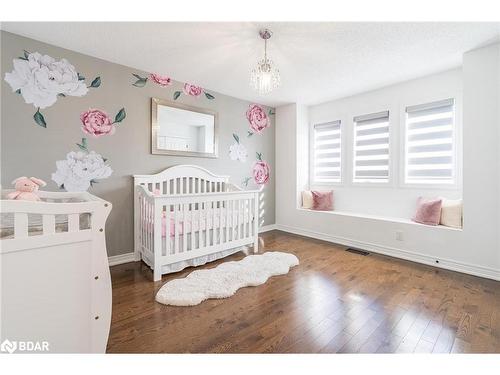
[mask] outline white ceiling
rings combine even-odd
[[[463,52],[500,40],[500,23],[291,23],[144,23],[95,23],[24,23],[2,23],[2,29],[86,54],[146,71],[169,75],[176,80],[191,82],[221,93],[269,105],[277,105],[293,102],[312,104],[346,96],[460,66]],[[282,87],[265,96],[260,96],[249,87],[249,72],[264,51],[257,31],[262,27],[269,27],[275,32],[269,44],[269,54],[279,67],[282,79]]]

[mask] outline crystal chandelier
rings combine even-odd
[[[280,84],[280,75],[279,71],[271,60],[267,56],[267,40],[271,38],[272,34],[272,30],[264,29],[259,31],[259,35],[264,41],[264,58],[258,61],[257,65],[251,72],[251,86],[260,94],[266,94],[277,88]]]

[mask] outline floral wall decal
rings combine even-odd
[[[115,125],[119,123],[125,119],[126,115],[125,109],[123,107],[115,116],[114,120],[111,119],[109,115],[105,112],[101,110],[97,109],[89,109],[88,111],[81,113],[80,118],[82,125],[82,131],[87,134],[91,135],[95,137],[99,137],[105,135],[113,135],[115,131]]]
[[[194,85],[189,83],[185,83],[182,91],[175,91],[173,95],[173,99],[176,100],[179,98],[182,93],[188,96],[199,97],[203,94],[204,94],[207,99],[211,100],[215,99],[215,97],[209,93],[205,91],[202,87]]]
[[[86,138],[82,138],[81,144],[76,144],[81,150],[76,152],[72,151],[67,154],[65,160],[60,160],[56,162],[57,171],[52,174],[52,180],[61,188],[69,192],[85,191],[95,183],[102,179],[108,178],[113,172],[110,166],[106,162],[107,160],[97,153],[93,151],[89,151]]]
[[[150,80],[155,83],[163,87],[166,87],[171,85],[172,84],[172,80],[171,78],[167,76],[161,75],[155,73],[151,73],[148,77],[142,77],[137,74],[131,74],[137,79],[132,85],[136,87],[144,87],[146,84],[148,80]]]
[[[235,161],[237,160],[241,162],[245,162],[247,158],[248,154],[246,147],[242,144],[241,145],[239,137],[238,135],[233,133],[233,138],[234,138],[236,142],[230,146],[229,151],[229,153],[230,159]]]
[[[264,185],[268,183],[270,178],[270,167],[268,163],[262,158],[262,154],[257,152],[256,154],[257,160],[252,168],[252,177],[247,177],[243,180],[242,185],[244,186],[248,186],[249,182],[252,178],[257,185]]]
[[[57,60],[47,55],[43,55],[37,52],[31,53],[24,50],[24,55],[13,60],[14,70],[5,74],[5,80],[11,87],[13,91],[22,96],[26,103],[34,105],[37,109],[33,117],[35,122],[40,126],[46,128],[47,124],[45,119],[40,110],[51,106],[56,103],[57,99],[62,97],[71,96],[81,97],[87,94],[89,88],[96,88],[101,85],[101,81],[100,77],[96,77],[89,86],[86,85],[84,77],[76,71],[74,66],[70,64],[68,60],[64,59]]]
[[[268,183],[269,182],[270,174],[270,168],[268,163],[262,159],[262,155],[261,153],[257,153],[257,161],[254,165],[252,170],[253,174],[254,182],[259,185],[263,185]]]
[[[250,104],[248,109],[246,112],[246,117],[249,123],[250,130],[248,132],[249,137],[255,134],[262,134],[263,131],[270,126],[270,120],[264,109],[260,105],[254,104]]]

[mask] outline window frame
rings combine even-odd
[[[334,120],[311,122],[309,125],[309,187],[314,186],[344,186],[345,179],[344,174],[345,168],[345,124],[343,118],[337,115],[338,118]],[[314,126],[331,123],[339,121],[340,123],[340,181],[315,181],[314,176],[314,166],[315,162],[314,155],[314,147],[315,135]]]
[[[393,124],[392,117],[393,109],[389,102],[387,105],[367,109],[365,108],[355,112],[357,113],[350,117],[350,122],[352,130],[350,133],[351,140],[350,141],[351,147],[350,151],[351,163],[351,171],[350,184],[354,187],[376,187],[389,188],[394,186],[393,169],[394,157]],[[389,142],[388,147],[389,152],[388,157],[388,176],[387,181],[380,182],[370,181],[355,181],[355,171],[356,159],[355,155],[356,137],[356,123],[355,118],[379,113],[386,112],[388,113]]]
[[[400,109],[400,149],[399,188],[439,190],[458,190],[462,189],[462,153],[459,151],[462,150],[462,108],[461,97],[455,93],[444,94],[429,96],[412,101],[408,100],[401,104]],[[407,142],[407,115],[406,108],[408,107],[435,103],[444,100],[454,100],[453,119],[452,146],[453,161],[454,161],[452,173],[454,177],[453,183],[428,183],[406,182]]]

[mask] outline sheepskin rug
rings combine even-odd
[[[184,306],[191,306],[196,305],[209,298],[226,298],[232,296],[239,288],[260,285],[266,282],[271,276],[287,274],[290,268],[299,264],[298,258],[292,254],[280,252],[267,252],[260,255],[250,255],[239,261],[232,261],[221,264],[214,268],[194,271],[184,278],[170,281],[161,287],[156,296],[156,301],[165,305]]]

